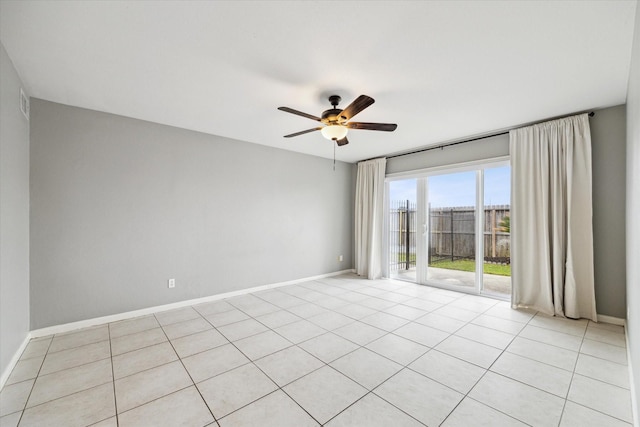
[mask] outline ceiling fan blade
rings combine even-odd
[[[320,122],[321,122],[321,118],[296,110],[292,109],[288,107],[278,107],[278,110],[286,112],[304,117]]]
[[[340,146],[347,145],[349,142],[346,136],[345,137],[339,140],[336,140],[337,145]]]
[[[343,110],[340,116],[346,120],[349,120],[357,114],[374,103],[374,99],[365,95],[361,95]]]
[[[375,130],[380,131],[393,131],[397,128],[397,124],[379,123],[352,122],[348,122],[345,126],[351,129]]]
[[[294,137],[297,136],[315,131],[321,130],[323,128],[321,127],[318,127],[310,129],[283,136],[286,138]]]

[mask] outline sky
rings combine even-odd
[[[428,182],[429,202],[432,208],[438,207],[475,206],[475,171],[470,171],[429,177]],[[485,169],[484,179],[485,185],[484,193],[485,205],[510,205],[510,166],[501,167]],[[416,179],[408,179],[390,182],[390,201],[405,200],[416,201]]]

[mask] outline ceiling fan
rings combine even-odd
[[[333,108],[324,111],[320,117],[315,116],[286,107],[278,107],[279,110],[305,117],[322,123],[324,126],[317,127],[283,136],[287,138],[293,137],[320,130],[323,136],[330,140],[336,141],[338,146],[342,146],[349,143],[347,137],[348,129],[358,129],[394,132],[398,124],[378,123],[353,122],[349,121],[356,115],[374,103],[374,99],[365,95],[361,95],[343,110],[337,107],[341,100],[341,97],[337,95],[332,95],[328,98]]]

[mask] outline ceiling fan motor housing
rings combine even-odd
[[[326,124],[342,124],[342,122],[346,121],[346,117],[340,117],[340,113],[344,110],[336,108],[340,102],[342,98],[338,95],[331,95],[328,99],[331,104],[334,108],[326,110],[321,114],[322,122]]]
[[[338,115],[344,110],[340,109],[337,109],[333,108],[335,109],[331,109],[325,110],[322,114],[322,122],[328,124],[339,124],[341,118],[343,122],[347,118],[342,118]]]

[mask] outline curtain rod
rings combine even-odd
[[[443,149],[446,147],[462,144],[475,141],[493,137],[498,136],[505,135],[509,133],[509,131],[499,132],[500,133],[491,134],[479,137],[453,142],[443,144],[405,153],[398,154],[389,156],[386,156],[387,159],[399,157],[434,150],[439,149]],[[592,111],[588,113],[588,117],[593,117],[596,113]],[[558,120],[556,119],[548,119],[551,120]],[[570,117],[568,116],[562,116],[565,117]],[[366,160],[371,160],[370,158]]]

